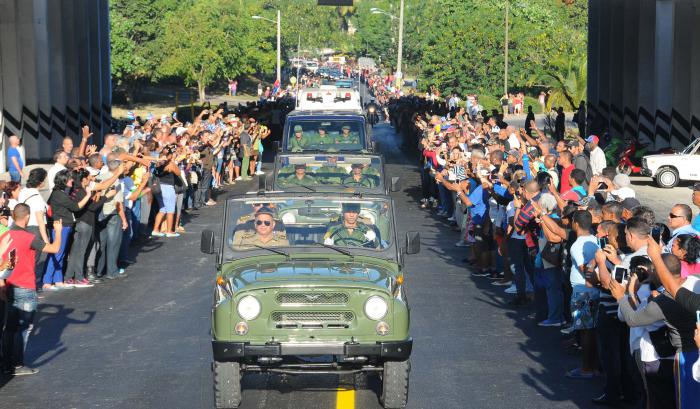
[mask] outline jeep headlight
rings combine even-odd
[[[388,310],[388,305],[386,301],[382,298],[378,296],[372,296],[367,299],[364,307],[366,315],[373,320],[379,320],[383,318],[386,314]]]
[[[239,316],[246,320],[252,320],[258,317],[261,311],[261,303],[253,296],[249,295],[245,296],[238,302],[237,309]]]

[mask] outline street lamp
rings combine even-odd
[[[252,16],[252,19],[259,20],[264,20],[276,24],[277,28],[277,68],[276,77],[281,87],[282,86],[281,79],[281,17],[280,10],[277,10],[277,17],[276,21],[260,16],[256,15]]]
[[[399,40],[397,54],[397,59],[396,82],[397,88],[400,90],[402,82],[402,59],[403,37],[403,30],[404,8],[404,0],[401,0],[400,4],[399,23]],[[374,7],[369,10],[374,14],[383,14],[391,18],[392,20],[397,18],[397,17],[379,8]]]

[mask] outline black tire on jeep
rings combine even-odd
[[[234,409],[239,407],[242,398],[241,391],[241,374],[239,362],[222,362],[214,361],[213,365],[214,381],[214,389],[216,405],[216,409]]]
[[[382,377],[383,381],[382,390],[380,401],[385,409],[402,409],[406,407],[408,397],[410,365],[410,360],[405,361],[388,361],[384,363],[384,369]]]

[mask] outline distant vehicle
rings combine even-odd
[[[346,152],[369,153],[376,150],[368,131],[365,117],[362,113],[335,111],[309,111],[295,110],[288,115],[285,123],[281,145],[281,152],[326,152],[331,153]],[[330,139],[326,143],[322,143],[317,137],[322,127]],[[295,133],[301,133],[301,137],[297,142]]]
[[[300,58],[291,58],[290,61],[291,66],[294,68],[302,68],[304,65],[304,60]]]
[[[642,160],[642,174],[654,178],[658,186],[664,188],[671,188],[676,186],[681,180],[690,181],[700,181],[700,139],[695,139],[684,149],[680,153],[668,154],[659,154],[644,156]]]
[[[319,68],[319,64],[317,62],[313,61],[306,61],[304,64],[304,68],[309,71],[313,73],[315,73],[317,72]]]
[[[335,85],[322,85],[319,87],[311,87],[300,90],[297,103],[297,109],[302,110],[321,110],[344,111],[349,111],[362,112],[362,106],[359,92],[350,88],[339,88]]]
[[[340,79],[335,82],[335,86],[339,88],[354,88],[354,83],[352,79]]]

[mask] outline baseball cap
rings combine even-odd
[[[360,213],[361,205],[358,203],[343,203],[342,206],[342,211],[343,213],[348,212]]]
[[[637,207],[641,205],[641,203],[635,198],[628,197],[621,202],[623,209],[626,209],[630,211]]]
[[[695,191],[700,191],[700,182],[695,182],[697,183],[694,183],[691,187],[692,190]]]
[[[591,143],[596,143],[596,145],[599,141],[599,140],[598,136],[594,135],[590,135],[587,139],[586,137],[586,142]]]
[[[274,211],[269,207],[265,206],[264,206],[257,210],[256,215],[266,214],[271,216],[274,217],[275,215]]]

